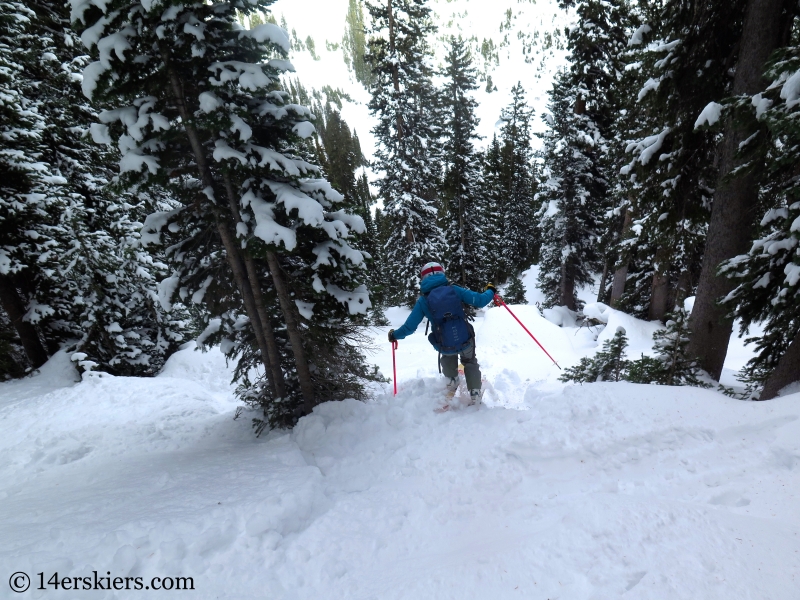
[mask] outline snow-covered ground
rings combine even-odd
[[[195,591],[160,594],[205,598],[369,599],[522,598],[797,599],[800,595],[800,393],[763,403],[738,401],[709,390],[621,384],[564,385],[557,381],[558,372],[502,307],[482,311],[476,322],[479,361],[493,389],[482,406],[434,414],[443,399],[443,384],[422,331],[402,341],[397,355],[399,395],[380,394],[371,402],[324,403],[293,430],[254,438],[247,413],[234,421],[236,406],[224,360],[218,350],[203,354],[188,348],[173,356],[161,376],[149,379],[98,376],[76,383],[65,355],[57,355],[34,377],[0,386],[0,581],[1,598],[148,598],[158,591],[37,591],[38,575],[137,577],[193,577]],[[541,317],[534,306],[511,307],[564,367],[591,353],[610,332],[558,327]],[[614,312],[607,327],[626,326],[634,350],[647,347],[654,326]],[[373,331],[380,350],[373,358],[387,374],[392,372],[385,327]],[[5,583],[18,570],[33,577],[32,589],[18,596]],[[408,311],[388,310],[393,327],[401,323]]]

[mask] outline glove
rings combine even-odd
[[[492,294],[497,294],[497,288],[490,282],[485,286],[484,291],[490,290],[494,293]]]
[[[390,329],[388,333],[388,341],[389,339],[390,343],[393,343],[397,341],[395,337],[394,336],[394,329]]]

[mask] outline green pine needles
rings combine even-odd
[[[618,327],[614,337],[604,342],[602,350],[593,357],[583,357],[577,366],[566,369],[560,380],[564,382],[574,381],[580,383],[629,381],[633,383],[680,386],[711,387],[701,379],[703,374],[695,359],[688,355],[687,348],[689,340],[688,315],[683,309],[676,309],[667,319],[666,327],[653,334],[655,357],[642,355],[640,359],[632,361],[627,359],[626,350],[629,344],[624,328]]]
[[[510,280],[508,287],[506,289],[503,297],[506,302],[510,304],[526,304],[526,289],[522,281],[518,275],[514,275]]]
[[[626,350],[628,343],[625,328],[618,327],[614,337],[604,342],[602,350],[593,357],[583,357],[577,366],[566,369],[564,373],[558,380],[565,382],[573,381],[580,383],[588,383],[608,381],[619,381],[624,380],[630,363],[626,358]]]

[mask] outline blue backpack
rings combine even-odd
[[[449,285],[443,285],[430,291],[427,296],[427,301],[431,314],[432,333],[428,337],[430,343],[442,354],[456,354],[465,349],[471,342],[473,335],[473,329],[466,320],[461,300],[456,291]]]

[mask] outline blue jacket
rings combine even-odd
[[[445,275],[440,272],[427,277],[421,282],[420,287],[423,294],[417,301],[412,311],[403,326],[394,331],[394,338],[400,340],[414,333],[424,317],[431,320],[431,313],[425,295],[435,288],[444,285],[449,285]],[[456,286],[452,286],[460,298],[462,302],[477,308],[482,308],[491,302],[494,297],[492,290],[487,290],[481,294]]]

